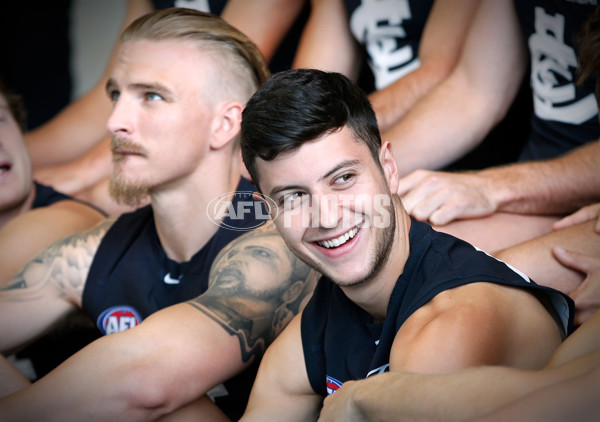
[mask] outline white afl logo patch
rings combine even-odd
[[[236,231],[248,231],[261,225],[269,219],[274,219],[278,216],[279,210],[275,201],[267,196],[257,193],[262,200],[254,199],[255,192],[249,191],[243,191],[241,192],[232,192],[221,194],[210,201],[207,207],[207,215],[212,222],[221,227]],[[243,227],[237,227],[225,221],[227,218],[232,222],[245,220],[248,216],[252,216],[254,220],[250,225]],[[233,197],[233,200],[229,199]]]

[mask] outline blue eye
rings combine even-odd
[[[120,96],[120,92],[115,90],[113,90],[108,93],[109,98],[112,102],[116,102],[119,98]]]
[[[145,94],[145,96],[146,100],[151,101],[156,101],[163,100],[163,97],[160,95],[156,93],[152,92],[149,92]]]

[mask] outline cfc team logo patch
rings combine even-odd
[[[141,318],[135,309],[129,306],[122,305],[112,307],[106,310],[98,317],[97,324],[98,327],[103,334],[110,334],[127,330],[134,327],[140,323],[142,319]]]
[[[336,391],[342,386],[342,382],[339,381],[332,377],[328,376],[326,376],[326,381],[327,393],[328,395],[332,394]]]

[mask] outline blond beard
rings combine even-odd
[[[144,205],[149,202],[149,186],[141,184],[129,182],[119,175],[112,173],[109,183],[109,194],[112,199],[119,204],[135,207],[139,207],[140,205]]]

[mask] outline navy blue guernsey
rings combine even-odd
[[[138,324],[149,315],[165,307],[191,299],[205,292],[208,286],[208,276],[213,261],[222,248],[231,241],[261,223],[253,212],[226,216],[215,235],[187,262],[179,263],[170,259],[162,248],[156,230],[151,206],[147,206],[132,212],[120,216],[105,235],[94,257],[84,289],[82,301],[82,308],[92,319],[103,334],[108,334],[130,328]],[[243,178],[237,189],[238,194],[234,198],[231,209],[236,211],[238,199],[251,200],[248,192],[255,192],[254,186]]]
[[[35,182],[34,181],[36,192],[35,198],[31,208],[33,209],[46,206],[51,205],[57,202],[65,200],[71,200],[72,198],[66,195],[55,190],[51,187]]]
[[[94,205],[84,201],[74,198],[62,193],[57,191],[51,187],[41,184],[38,182],[34,182],[36,191],[36,194],[32,205],[32,209],[48,206],[61,201],[68,200],[78,202],[85,205],[90,207],[97,211],[102,215],[107,216],[105,212]]]
[[[228,0],[152,0],[155,9],[157,10],[174,7],[180,7],[193,9],[212,14],[219,15],[221,14]]]
[[[575,48],[575,40],[583,22],[590,16],[598,4],[596,0],[583,1],[571,0],[514,0],[515,8],[530,52],[531,68],[530,80],[533,96],[534,112],[532,118],[532,133],[521,155],[520,160],[536,160],[556,157],[570,150],[600,137],[600,125],[598,121],[598,109],[594,91],[594,80],[588,80],[583,86],[576,86],[577,52]]]
[[[474,282],[488,282],[534,290],[544,303],[544,295],[560,318],[565,332],[569,333],[572,329],[573,303],[571,299],[557,291],[534,283],[502,262],[475,248],[471,245],[452,236],[434,231],[429,225],[413,219],[409,234],[410,254],[403,273],[399,277],[390,298],[385,321],[372,324],[370,315],[347,298],[339,287],[325,277],[321,278],[310,301],[303,312],[301,323],[302,341],[307,372],[313,390],[318,394],[324,396],[332,393],[348,380],[362,379],[388,370],[390,351],[397,332],[405,321],[418,309],[424,305],[440,292]]]
[[[368,56],[369,65],[374,76],[376,89],[381,89],[419,67],[420,63],[418,56],[419,47],[424,28],[433,4],[433,0],[344,0],[349,22],[350,29],[354,37],[365,49]]]

